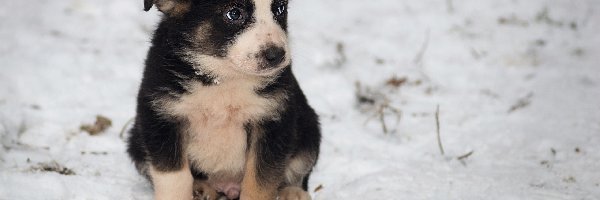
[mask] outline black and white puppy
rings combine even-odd
[[[317,115],[309,105],[292,72],[287,32],[287,0],[145,0],[145,11],[155,6],[164,14],[152,40],[138,97],[137,115],[129,140],[128,151],[138,170],[152,182],[156,199],[182,200],[196,198],[204,200],[221,199],[262,200],[306,200],[311,198],[306,191],[309,176],[317,160],[321,136]]]

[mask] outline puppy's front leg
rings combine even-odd
[[[245,174],[242,183],[242,188],[240,200],[273,200],[277,199],[282,200],[312,200],[308,193],[299,187],[300,183],[296,184],[297,186],[290,185],[285,187],[280,191],[279,190],[280,186],[285,186],[284,181],[284,172],[281,164],[284,157],[276,156],[268,158],[256,156],[261,156],[260,154],[256,155],[254,151],[249,151],[251,152],[247,159]],[[269,155],[276,155],[277,153],[270,152]]]
[[[157,170],[153,167],[150,168],[150,174],[153,184],[154,188],[155,200],[191,200],[193,196],[192,187],[193,189],[193,178],[187,161],[186,160],[181,169],[174,171],[161,171]]]
[[[258,175],[257,157],[256,153],[251,150],[247,158],[244,177],[242,182],[240,200],[275,200],[277,196],[277,183],[273,181],[266,180]]]
[[[291,138],[287,133],[291,132],[287,128],[294,118],[282,116],[281,120],[266,122],[259,127],[249,127],[247,130],[251,137],[249,143],[249,148],[247,152],[245,170],[241,188],[240,200],[273,200],[277,199],[279,187],[284,183],[285,175],[285,166],[286,160],[289,156],[292,148],[289,146]]]

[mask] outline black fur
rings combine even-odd
[[[160,171],[172,171],[181,169],[183,157],[183,142],[186,128],[192,121],[175,117],[165,116],[158,111],[154,103],[157,99],[176,99],[191,92],[186,88],[186,84],[196,81],[208,86],[217,87],[213,84],[218,74],[197,74],[193,66],[182,57],[181,52],[185,49],[191,49],[202,54],[221,57],[226,56],[226,49],[233,39],[255,20],[251,19],[239,26],[223,23],[221,14],[233,1],[193,0],[189,11],[177,17],[165,16],[158,26],[152,40],[152,45],[147,56],[145,69],[137,100],[137,114],[128,145],[128,153],[142,174],[147,175],[147,163]],[[317,115],[309,105],[289,66],[272,81],[255,91],[259,95],[270,98],[277,93],[285,93],[288,97],[283,103],[283,108],[277,120],[264,120],[259,123],[245,125],[248,136],[248,146],[255,145],[256,150],[258,175],[259,180],[266,182],[280,181],[282,188],[286,184],[281,181],[285,171],[285,164],[288,160],[297,156],[307,155],[316,161],[318,155],[321,135]],[[194,33],[198,27],[209,22],[211,26],[210,34],[202,38],[190,39],[189,35]],[[283,29],[287,31],[287,14],[275,18]],[[249,0],[241,0],[247,11],[251,17],[254,7]],[[209,176],[200,169],[192,169],[195,178],[205,178]],[[303,190],[307,190],[309,172],[302,181]],[[149,10],[155,1],[145,0],[144,9]],[[287,1],[276,1],[272,8],[277,10],[276,3],[287,3]],[[257,139],[253,144],[251,138]]]
[[[152,7],[154,3],[153,0],[144,0],[144,11],[149,11]]]

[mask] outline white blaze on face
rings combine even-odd
[[[238,35],[231,46],[227,50],[227,55],[224,59],[207,56],[201,56],[202,63],[207,64],[210,70],[221,76],[235,76],[240,74],[261,75],[268,75],[277,71],[291,63],[287,35],[283,28],[278,24],[272,11],[272,6],[273,0],[253,0],[255,11],[254,9],[253,16],[248,17],[253,19],[252,24]],[[264,59],[262,52],[266,49],[267,45],[283,48],[286,52],[285,59],[279,67],[266,71],[262,71],[264,63]]]

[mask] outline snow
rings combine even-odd
[[[311,103],[321,116],[323,135],[321,156],[310,181],[311,193],[316,200],[347,199],[577,199],[587,200],[600,199],[600,71],[600,1],[533,0],[457,1],[428,0],[416,1],[381,0],[372,1],[354,0],[305,0],[291,2],[290,30],[294,56],[294,71]],[[119,135],[123,126],[134,116],[135,99],[150,35],[159,17],[159,12],[142,12],[142,1],[44,0],[18,1],[3,0],[0,12],[0,145],[0,199],[152,199],[150,184],[137,174],[125,151],[125,142]],[[99,114],[110,118],[114,125],[103,134],[92,136],[79,130],[80,125],[92,123]],[[36,166],[53,161],[76,172],[72,176],[34,170]],[[403,113],[398,124],[391,109],[384,109],[389,133],[383,132],[376,110],[386,102]],[[356,82],[375,101],[375,105],[358,105]],[[446,154],[441,156],[436,138],[435,110],[439,104],[440,137]],[[386,86],[386,81],[393,77],[406,78],[407,82],[398,87]],[[456,159],[470,152],[474,153],[463,160]]]

